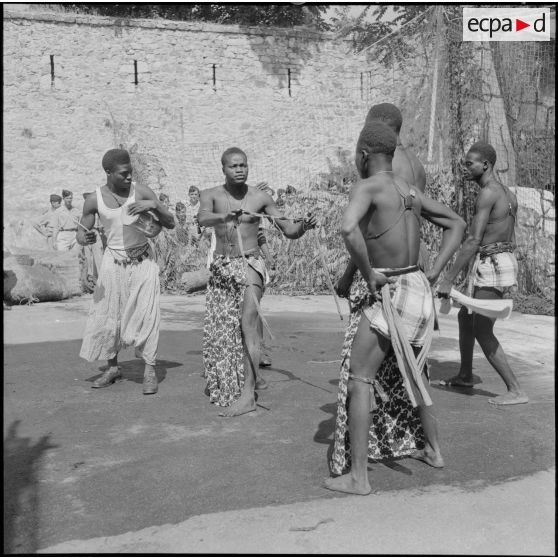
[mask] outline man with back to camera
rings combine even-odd
[[[365,123],[371,120],[378,120],[388,125],[397,134],[397,145],[392,162],[392,167],[394,174],[401,177],[410,185],[424,194],[426,183],[426,174],[423,166],[414,153],[402,144],[400,137],[400,133],[403,121],[401,111],[394,105],[390,103],[381,103],[371,107],[366,117]],[[350,260],[345,271],[338,281],[336,287],[339,296],[344,297],[348,296],[353,277],[357,269],[356,265]],[[420,250],[419,265],[424,269],[428,262],[428,252],[425,245],[421,241]]]
[[[437,423],[423,378],[424,366],[432,337],[434,310],[430,284],[434,282],[459,245],[465,228],[465,222],[450,209],[414,189],[393,172],[391,165],[398,137],[387,124],[377,120],[368,120],[358,138],[355,161],[361,178],[351,189],[349,204],[343,216],[342,233],[347,248],[360,273],[355,278],[351,291],[352,308],[343,348],[335,434],[331,468],[333,473],[342,476],[326,479],[325,486],[331,490],[363,495],[369,494],[371,490],[367,471],[371,418],[378,405],[376,395],[382,400],[386,395],[376,378],[377,371],[389,361],[403,382],[403,396],[395,400],[391,413],[407,412],[409,402],[418,407],[425,438],[425,448],[410,455],[434,467],[444,467],[438,440]],[[440,250],[430,270],[426,274],[418,267],[420,232],[420,215],[444,230]]]

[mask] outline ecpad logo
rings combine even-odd
[[[550,29],[551,23],[550,8],[463,8],[463,41],[550,41]]]

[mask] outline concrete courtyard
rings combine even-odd
[[[272,367],[262,372],[270,388],[260,392],[257,412],[232,419],[222,419],[203,393],[201,344],[204,296],[162,296],[162,327],[159,351],[159,394],[142,396],[142,364],[129,349],[120,355],[125,381],[103,390],[93,390],[90,383],[100,374],[96,365],[83,362],[78,355],[89,298],[17,307],[4,314],[4,553],[253,553],[554,555],[555,481],[554,372],[555,318],[517,314],[497,324],[496,333],[531,401],[526,405],[494,408],[486,400],[505,388],[477,346],[473,367],[483,381],[472,389],[453,389],[432,385],[446,467],[438,471],[410,458],[368,465],[373,493],[365,498],[327,492],[321,485],[328,472],[326,456],[334,428],[339,357],[345,322],[340,322],[331,297],[266,296],[262,306],[274,333]],[[441,318],[441,332],[435,336],[431,356],[434,382],[454,376],[459,366],[456,309]]]

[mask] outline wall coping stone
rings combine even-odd
[[[13,20],[39,21],[64,24],[75,24],[95,26],[145,28],[194,32],[203,32],[239,35],[270,36],[269,35],[291,38],[309,39],[316,41],[328,41],[351,42],[351,38],[339,38],[332,32],[317,31],[306,28],[292,28],[266,27],[230,25],[202,22],[191,22],[160,19],[129,19],[81,14],[40,12],[36,13],[14,11],[4,6],[3,15],[4,21]]]

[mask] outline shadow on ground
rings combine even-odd
[[[23,470],[28,484],[41,486],[41,504],[28,528],[33,547],[43,548],[63,541],[113,535],[159,524],[176,524],[191,516],[221,511],[342,497],[322,488],[323,479],[328,476],[327,450],[332,441],[336,407],[339,358],[344,333],[336,315],[293,314],[269,316],[274,335],[272,368],[261,370],[270,388],[260,392],[257,412],[233,419],[221,418],[203,394],[201,317],[196,331],[162,331],[159,345],[161,384],[158,394],[144,397],[140,389],[142,367],[131,351],[121,354],[126,381],[102,390],[92,390],[89,382],[98,375],[97,366],[78,359],[80,340],[5,346],[5,420],[8,425],[23,420],[36,438],[49,431],[52,435],[38,443],[18,442],[13,429],[15,467]],[[495,408],[487,403],[487,395],[501,392],[502,384],[483,359],[475,359],[476,371],[483,379],[482,388],[468,394],[446,389],[432,389],[446,467],[439,471],[412,459],[369,464],[370,480],[375,492],[440,485],[480,486],[547,469],[554,464],[554,403],[548,400],[509,409]],[[434,338],[432,378],[448,378],[457,371],[446,350],[453,350],[456,340]],[[548,385],[536,386],[528,363],[512,359],[529,392],[548,393]],[[37,468],[43,451],[56,446],[48,455],[48,467]],[[15,524],[25,510],[12,506]]]
[[[39,549],[39,485],[41,460],[45,452],[56,447],[50,443],[50,436],[42,436],[37,442],[33,442],[31,438],[19,436],[18,431],[21,421],[17,420],[11,422],[4,439],[4,528],[3,533],[5,554],[33,554]]]

